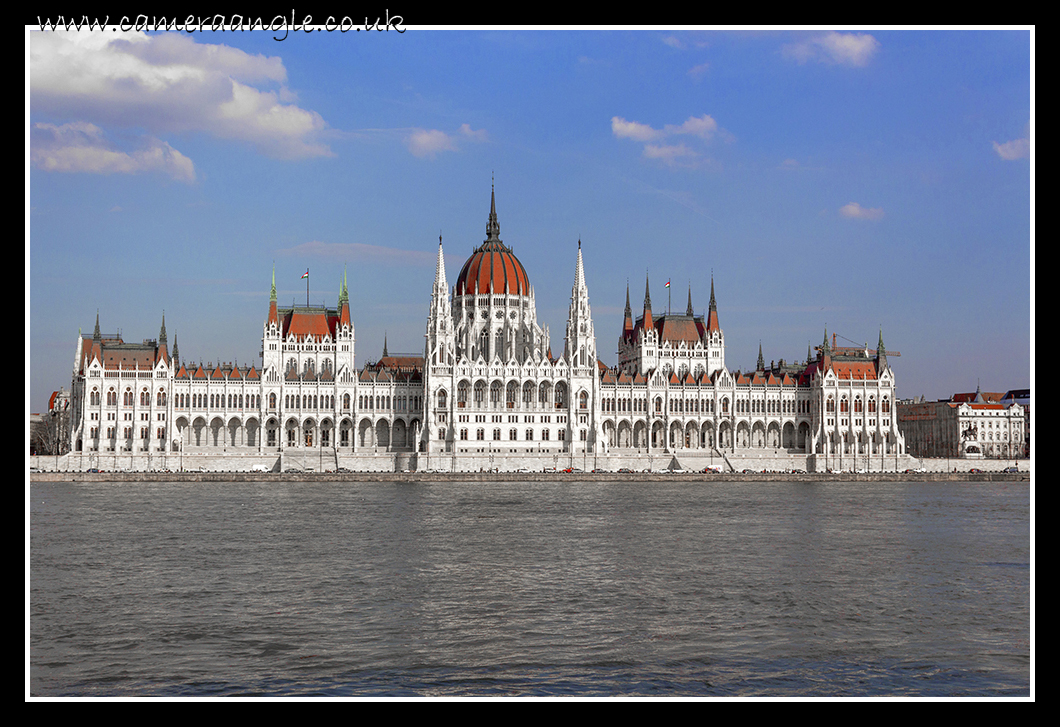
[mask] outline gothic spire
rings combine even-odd
[[[760,341],[757,365],[756,371],[764,371],[764,361],[761,342]]]
[[[691,317],[694,316],[694,313],[691,296],[691,287],[689,282],[688,293],[688,298],[686,311],[686,315]]]
[[[715,298],[713,274],[711,274],[711,288],[708,313],[707,330],[710,331],[721,331],[717,311],[717,307]]]
[[[491,181],[491,208],[486,229],[487,237],[486,242],[500,242],[499,234],[500,230],[495,204],[495,192],[493,183]]]

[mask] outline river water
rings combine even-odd
[[[35,483],[30,486],[29,694],[44,697],[604,697],[1031,697],[1031,578],[1030,489],[1028,483],[604,483],[559,481],[552,483]]]

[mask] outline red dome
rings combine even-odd
[[[459,295],[468,294],[490,294],[492,285],[492,292],[496,294],[530,295],[530,288],[528,277],[522,265],[511,250],[498,242],[488,241],[473,252],[462,268],[456,283],[455,293]]]
[[[486,229],[487,239],[477,248],[463,266],[456,282],[455,295],[473,294],[490,294],[491,286],[494,294],[530,295],[530,287],[527,275],[522,265],[511,250],[503,244],[499,237],[500,230],[495,207],[495,196],[491,191],[491,209]]]

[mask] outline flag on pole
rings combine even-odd
[[[307,267],[307,271],[302,275],[300,279],[305,279],[309,277],[309,270]]]
[[[665,284],[664,288],[669,288],[670,286],[670,280],[668,280]],[[307,273],[308,275],[308,270]]]

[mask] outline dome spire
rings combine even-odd
[[[500,242],[499,233],[500,235],[500,228],[497,216],[495,202],[495,185],[491,179],[491,207],[487,226],[486,228],[487,238],[486,242]]]

